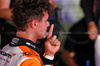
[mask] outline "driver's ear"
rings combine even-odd
[[[30,23],[31,28],[34,28],[32,29],[36,28],[37,22],[39,21],[35,20],[32,20],[31,25]]]

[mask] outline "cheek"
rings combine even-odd
[[[45,23],[41,23],[43,24],[38,25],[38,31],[41,32],[46,32],[47,28],[47,24]]]
[[[40,32],[44,32],[46,30],[45,27],[46,26],[41,25],[43,26],[40,25],[38,29]]]
[[[45,26],[42,26],[41,29],[43,32],[46,30]]]

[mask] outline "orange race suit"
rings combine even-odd
[[[26,39],[19,37],[14,37],[11,42],[2,49],[0,51],[0,66],[52,66],[53,64],[53,60],[48,59],[44,57],[42,57],[42,60],[39,54],[39,50],[38,46],[35,46],[37,45],[33,42],[27,39]]]

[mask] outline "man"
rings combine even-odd
[[[81,0],[82,5],[83,9],[83,10],[85,14],[86,24],[87,22],[88,28],[89,38],[92,40],[96,40],[97,39],[98,31],[97,27],[95,23],[96,23],[95,20],[94,14],[93,11],[93,0],[87,0],[89,1],[85,0]],[[88,5],[88,3],[89,3],[89,4]]]
[[[95,40],[95,66],[100,66],[100,0],[83,0],[81,2],[83,5],[82,6],[86,17],[87,23],[89,27],[89,30],[87,30],[91,33],[89,33],[89,37],[93,40]],[[93,2],[96,2],[97,1],[97,6],[96,4],[97,8],[95,6],[96,12],[96,19],[94,19],[95,15],[94,17],[93,10],[94,12],[93,7]],[[95,24],[97,24],[97,27],[96,26]],[[98,27],[98,30],[97,28]]]
[[[52,10],[52,7],[48,1],[49,0],[17,0],[15,3],[12,13],[13,13],[12,18],[13,21],[16,27],[17,31],[16,37],[14,37],[11,43],[10,43],[6,46],[0,51],[0,66],[41,66],[46,65],[50,66],[53,65],[53,59],[55,54],[58,50],[60,46],[60,40],[59,42],[55,35],[53,36],[52,37],[52,33],[54,25],[51,25],[47,38],[46,42],[45,43],[45,50],[42,60],[41,59],[39,55],[40,50],[39,49],[37,45],[37,44],[34,43],[38,40],[36,39],[41,39],[46,37],[46,31],[48,26],[49,28],[49,25],[48,20],[47,22],[49,15],[47,14],[51,14]],[[42,61],[43,59],[43,63]]]
[[[88,63],[92,66],[95,66],[94,59],[94,40],[96,40],[98,33],[97,26],[95,25],[94,16],[92,10],[93,12],[93,6],[92,8],[93,4],[93,0],[82,0],[78,1],[81,2],[80,6],[81,5],[84,12],[83,15],[85,12],[85,20],[84,18],[79,21],[79,22],[74,25],[73,26],[70,30],[69,32],[73,33],[68,35],[67,34],[67,38],[64,46],[63,54],[63,58],[67,63],[68,64],[72,66],[79,66],[77,65],[81,66],[85,66],[87,62]],[[83,34],[84,32],[88,32],[88,34]],[[77,32],[81,32],[81,34],[75,33]],[[79,65],[74,64],[76,63]],[[74,58],[75,62],[73,60]],[[79,5],[77,6],[79,7]],[[77,13],[79,13],[78,11]]]

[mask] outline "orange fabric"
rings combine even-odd
[[[54,64],[50,65],[53,66],[53,65]]]
[[[29,60],[24,60],[26,61],[22,62],[20,66],[41,66],[41,63],[36,59],[27,59]]]
[[[37,59],[31,59],[30,60],[29,59],[23,62],[21,65],[23,66],[28,63],[28,64],[32,64],[33,66],[35,66],[35,65],[38,66],[41,63],[41,66],[43,65],[43,63],[38,53],[35,51],[29,48],[27,46],[19,46],[20,49],[23,51],[23,56],[27,56],[27,57],[33,57],[33,58],[37,58]],[[28,65],[25,65],[28,66]],[[37,60],[37,59],[39,59]],[[38,60],[40,60],[38,61]],[[30,61],[32,61],[30,62]],[[40,62],[39,61],[40,61]],[[29,63],[28,62],[29,62]],[[30,65],[29,66],[30,66]]]

